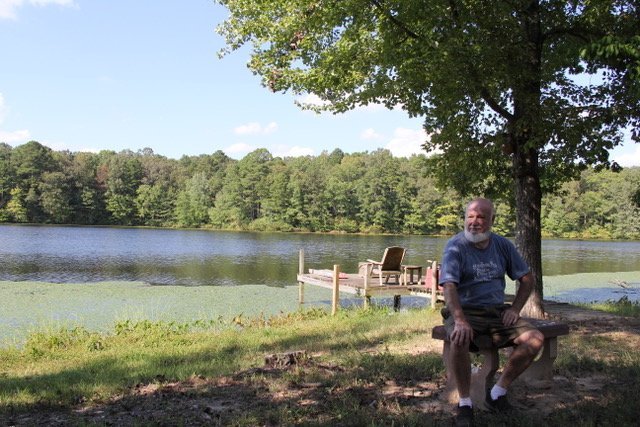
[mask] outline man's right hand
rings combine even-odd
[[[468,346],[473,338],[473,330],[470,324],[467,322],[460,304],[457,291],[456,284],[452,282],[445,282],[443,286],[446,306],[449,310],[450,314],[454,319],[454,329],[449,338],[451,343],[457,346]]]
[[[454,329],[451,334],[450,339],[453,344],[457,346],[463,346],[468,347],[473,338],[473,330],[469,323],[465,320],[456,320],[454,324]]]

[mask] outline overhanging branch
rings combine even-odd
[[[507,120],[512,120],[514,116],[495,99],[491,94],[489,90],[482,82],[477,69],[471,60],[469,62],[467,55],[461,55],[466,68],[468,71],[472,82],[480,93],[481,97],[490,108]],[[455,26],[460,27],[460,15],[455,2],[450,1],[450,8],[451,20]]]
[[[410,29],[401,21],[395,17],[385,9],[379,0],[371,0],[371,3],[380,11],[395,25],[408,35],[411,38],[418,39],[421,37],[416,33]]]
[[[507,120],[511,120],[515,117],[513,114],[499,104],[491,95],[486,87],[482,86],[481,85],[480,90],[482,99],[486,102],[488,106],[496,112]]]

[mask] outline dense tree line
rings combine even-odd
[[[464,199],[451,188],[444,188],[433,176],[436,160],[420,154],[407,158],[394,158],[388,150],[347,154],[338,149],[315,156],[288,158],[273,157],[266,149],[258,149],[237,161],[218,151],[210,155],[184,156],[177,161],[156,154],[150,149],[118,152],[104,151],[98,153],[54,151],[34,141],[15,147],[0,143],[0,222],[102,225],[138,225],[168,227],[199,227],[246,230],[373,232],[430,234],[452,233],[460,229]],[[586,170],[579,180],[566,183],[558,195],[546,197],[543,206],[543,225],[546,235],[563,237],[640,238],[640,227],[635,220],[640,212],[640,168],[629,168],[619,172]],[[515,222],[512,206],[499,204],[498,230],[512,234]]]

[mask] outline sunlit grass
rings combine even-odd
[[[392,347],[396,344],[423,336],[427,333],[430,323],[422,312],[390,313],[386,310],[357,310],[343,311],[336,317],[328,316],[325,310],[317,309],[269,317],[244,318],[240,316],[228,322],[199,321],[187,323],[139,321],[123,321],[115,325],[113,332],[101,334],[78,328],[32,333],[21,348],[0,349],[0,357],[3,361],[2,386],[0,390],[0,406],[25,407],[37,404],[69,406],[79,401],[98,401],[135,384],[151,382],[159,378],[166,380],[183,380],[195,375],[215,377],[261,365],[265,354],[301,349],[311,353],[330,354],[332,359],[344,359],[363,348]],[[437,316],[432,316],[431,322],[437,321]]]
[[[640,301],[631,301],[626,296],[616,301],[609,301],[602,303],[578,304],[578,305],[595,310],[601,311],[627,317],[640,317]]]
[[[442,383],[444,368],[439,349],[411,354],[405,350],[429,340],[430,329],[442,321],[437,310],[424,309],[395,312],[385,308],[340,310],[337,316],[330,316],[326,310],[317,308],[270,316],[264,315],[184,321],[120,320],[107,332],[97,332],[78,327],[33,331],[22,345],[0,350],[0,414],[32,412],[48,407],[66,410],[81,405],[107,405],[117,396],[124,396],[140,384],[161,386],[170,382],[201,378],[210,379],[247,373],[244,377],[250,387],[272,397],[286,390],[304,390],[308,384],[315,384],[317,403],[307,406],[296,405],[294,400],[269,400],[267,404],[251,406],[220,420],[223,424],[251,426],[256,425],[439,425],[449,423],[449,414],[428,414],[408,401],[385,397],[380,391],[389,383],[411,387],[417,382]],[[629,405],[640,392],[640,353],[633,341],[624,339],[624,330],[614,334],[603,333],[581,334],[573,332],[560,338],[559,356],[555,364],[556,373],[571,380],[599,375],[609,379],[597,398],[559,408],[546,415],[519,417],[508,420],[482,413],[478,414],[478,425],[634,425],[637,417],[635,405]],[[265,355],[303,350],[316,362],[302,369],[283,370],[276,376],[257,369],[264,366]],[[180,414],[173,413],[167,422],[180,425]],[[340,368],[327,371],[326,366]]]

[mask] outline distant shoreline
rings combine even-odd
[[[93,225],[85,224],[61,224],[39,223],[18,223],[0,222],[0,226],[10,226],[51,227],[90,228],[137,229],[189,231],[222,232],[269,234],[300,234],[323,235],[371,236],[421,236],[431,238],[449,238],[456,234],[431,234],[409,233],[388,233],[348,232],[335,230],[331,231],[308,231],[302,230],[280,231],[275,230],[271,231],[267,231],[240,229],[204,227],[197,228],[193,227],[167,227],[140,225],[119,225],[97,224]],[[605,242],[640,242],[640,239],[589,238],[583,237],[560,237],[547,235],[543,235],[542,240],[590,241],[596,242],[600,241]],[[504,235],[512,240],[516,236]]]

